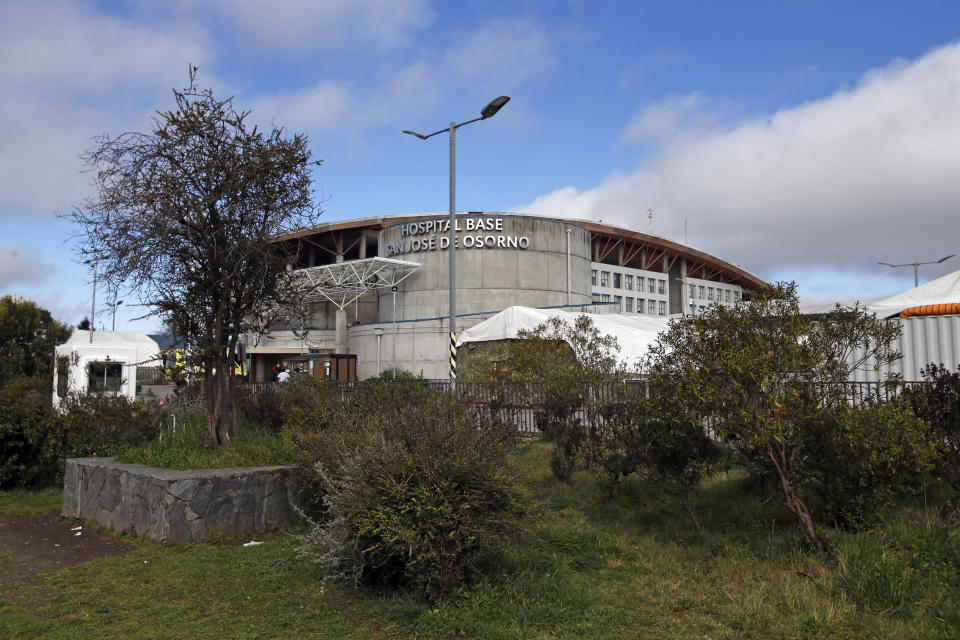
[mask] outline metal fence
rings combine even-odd
[[[547,389],[541,386],[507,382],[457,382],[453,390],[448,380],[422,380],[422,384],[440,391],[456,394],[458,401],[474,413],[479,420],[494,420],[514,425],[519,430],[526,432],[538,432],[536,416],[547,403]],[[628,381],[581,385],[578,389],[570,389],[570,395],[582,403],[572,416],[586,422],[589,418],[588,405],[596,405],[627,403],[646,392],[646,385],[641,379]],[[868,401],[887,402],[907,389],[928,383],[912,381],[878,382],[835,382],[828,385],[833,390],[839,390],[851,405],[860,405]],[[349,382],[329,381],[329,387],[344,398],[361,391],[371,383],[367,381]],[[255,396],[273,393],[280,387],[276,382],[256,382],[241,384],[247,392]]]

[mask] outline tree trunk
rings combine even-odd
[[[694,511],[689,503],[688,496],[682,492],[678,494],[678,497],[688,514],[692,520],[696,528],[699,532],[703,532],[703,527],[699,522]]]
[[[774,452],[772,446],[768,442],[767,447],[768,456],[771,460],[777,472],[787,508],[796,515],[813,548],[818,552],[822,552],[826,549],[818,536],[811,516],[803,501],[797,496],[787,475],[785,467]]]

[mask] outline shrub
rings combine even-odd
[[[819,495],[821,506],[813,511],[817,519],[831,521],[838,526],[856,527],[871,523],[895,498],[919,487],[923,473],[929,469],[935,457],[935,446],[928,426],[914,415],[905,402],[869,403],[862,406],[852,407],[844,404],[821,412],[809,422],[797,461],[797,476],[802,479],[801,490]]]
[[[57,463],[61,458],[58,454],[58,439],[55,432],[55,415],[45,395],[49,393],[49,380],[34,378],[16,378],[0,388],[0,488],[43,485],[52,482],[57,474]]]
[[[465,577],[477,556],[511,530],[522,511],[519,485],[506,464],[506,446],[512,435],[497,426],[479,425],[446,393],[426,390],[422,384],[406,382],[402,388],[374,384],[369,392],[361,394],[351,418],[327,425],[314,442],[324,451],[321,460],[313,468],[324,495],[326,514],[321,522],[311,522],[310,532],[301,537],[301,551],[326,565],[329,579],[387,585],[407,585],[422,591],[432,602],[441,599]],[[390,400],[413,393],[417,403],[391,405]],[[377,408],[374,398],[388,399]]]
[[[49,381],[21,377],[0,389],[0,442],[4,456],[0,460],[0,486],[35,486],[58,481],[62,476],[66,459],[72,457],[101,456],[115,455],[128,447],[148,441],[157,434],[165,415],[163,407],[156,402],[135,402],[122,397],[99,394],[72,394],[65,399],[58,412],[53,410],[44,394],[48,391]]]
[[[166,416],[163,406],[156,402],[146,401],[132,401],[125,397],[102,394],[72,394],[60,405],[60,414],[57,420],[63,444],[63,457],[109,456],[114,455],[128,447],[144,443],[157,436]]]
[[[936,443],[938,454],[934,469],[935,475],[950,484],[956,491],[960,491],[960,366],[957,372],[952,372],[942,365],[930,364],[921,371],[926,384],[906,391],[906,396],[917,416],[930,423]]]

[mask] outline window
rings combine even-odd
[[[701,285],[699,287],[699,299],[704,299],[705,295],[705,286]]]
[[[734,300],[736,301],[740,299],[741,293],[738,291],[734,291]]]
[[[602,302],[609,302],[610,300],[610,294],[602,294],[601,299]]]
[[[628,314],[633,312],[633,298],[629,297],[626,297],[625,302],[625,310]],[[628,278],[631,276],[627,276]]]
[[[714,288],[712,287],[708,287],[707,290],[707,300],[712,301],[714,298]]]
[[[621,287],[621,274],[619,273],[613,273],[613,287],[616,288],[620,289]]]
[[[116,392],[120,389],[122,378],[122,363],[109,362],[91,362],[88,366],[88,390],[92,392]]]
[[[601,275],[601,287],[609,287],[609,279],[610,273],[608,272],[602,271],[600,275]]]
[[[624,288],[628,290],[633,290],[633,275],[624,275]]]
[[[638,298],[637,301],[637,313],[644,313],[645,307],[645,300],[642,298]]]
[[[655,288],[656,284],[655,279],[651,278],[647,278],[648,286],[648,293],[655,293]]]
[[[696,309],[697,305],[696,304],[691,302],[689,305],[689,312],[692,316],[696,314]]]
[[[614,296],[614,302],[616,303],[617,309],[618,311],[622,310],[622,297],[620,296]]]
[[[729,302],[731,301],[730,290],[724,290],[724,302],[730,303]]]
[[[658,288],[658,293],[662,295],[665,294],[665,287],[666,283],[665,280],[658,280],[657,284]]]
[[[694,284],[690,284],[689,287],[689,298],[691,299],[695,299],[696,295],[696,287]]]
[[[647,306],[648,312],[651,316],[656,314],[656,301],[652,300],[648,300],[648,304]]]
[[[591,273],[591,284],[594,286],[598,285],[597,284],[597,270],[592,270]]]
[[[637,277],[636,290],[637,291],[642,292],[644,289],[644,278],[639,276]]]
[[[661,315],[666,315],[666,302],[662,300],[658,302],[658,314]]]

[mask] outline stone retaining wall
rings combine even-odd
[[[179,471],[113,462],[113,458],[76,458],[67,460],[64,484],[62,515],[88,519],[118,531],[130,531],[159,542],[184,542],[225,535],[238,536],[287,522],[293,515],[292,505],[300,504],[300,496],[293,474],[294,466],[279,466]]]

